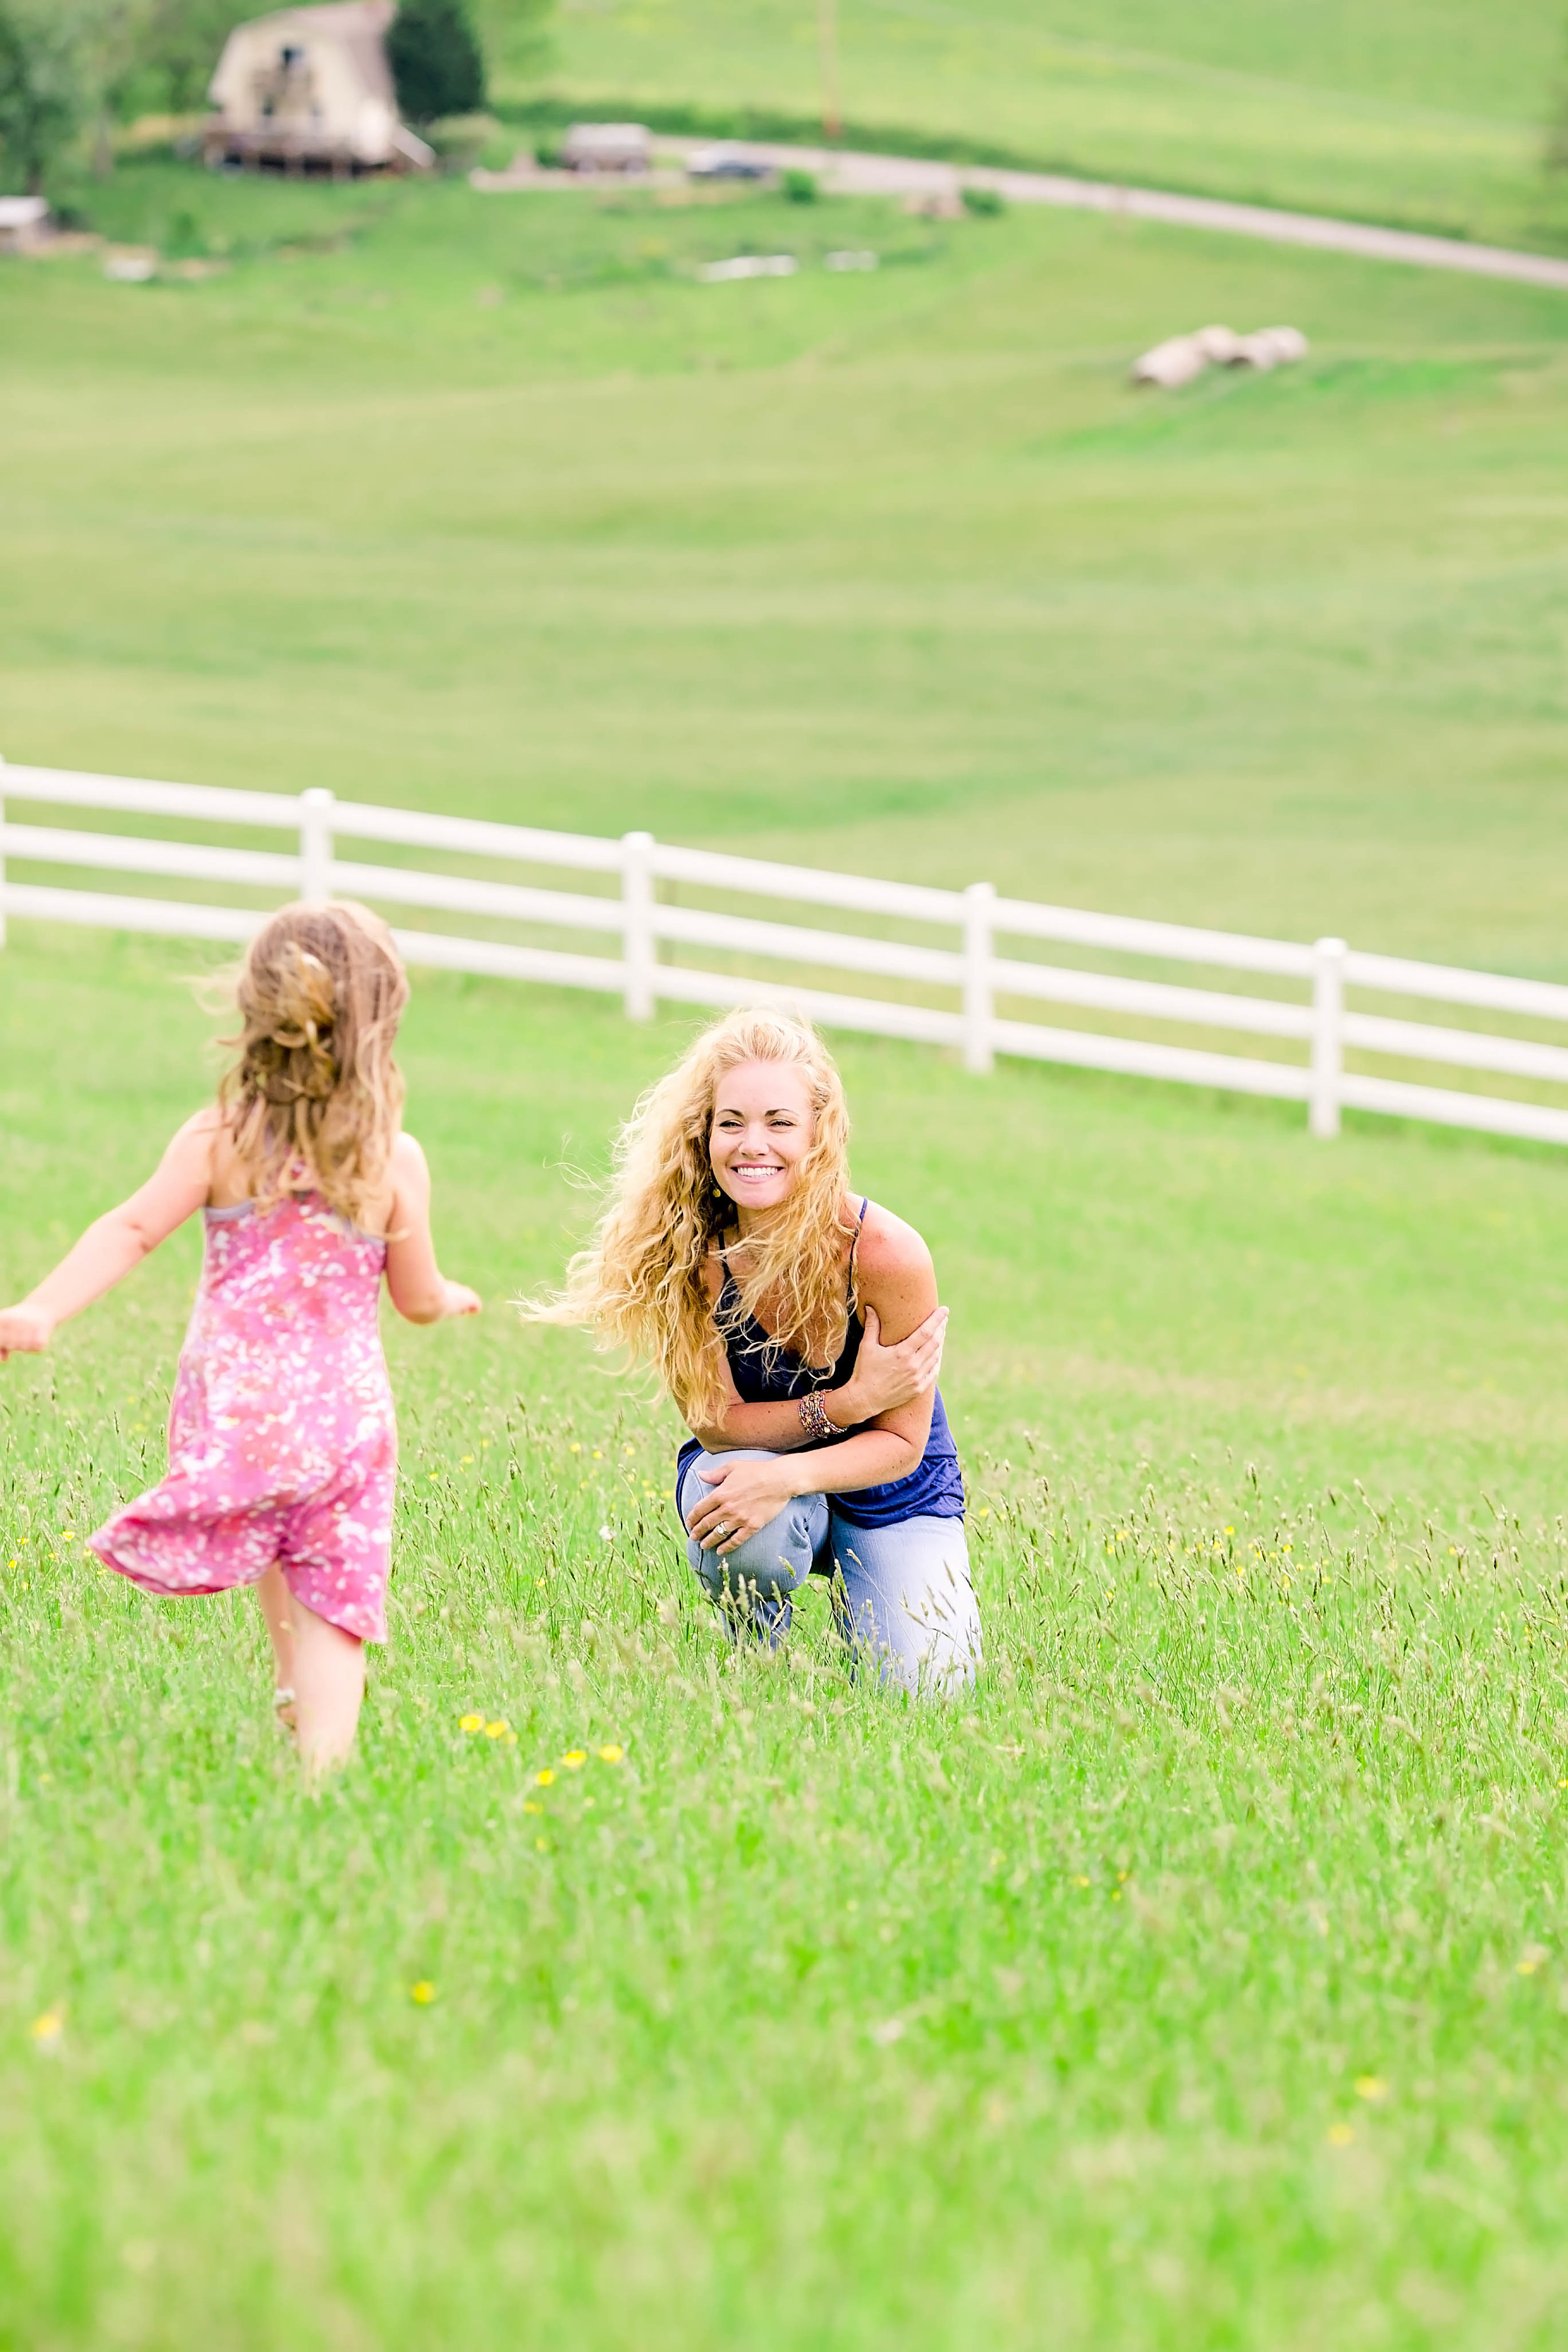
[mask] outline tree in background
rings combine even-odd
[[[227,36],[237,24],[266,11],[273,0],[139,0],[131,61],[116,89],[117,110],[123,115],[149,112],[189,113],[201,108]]]
[[[0,0],[0,135],[8,173],[22,179],[28,193],[40,193],[46,173],[76,135],[90,108],[92,92],[82,15],[63,0]]]
[[[386,47],[400,111],[410,122],[425,122],[480,110],[486,103],[485,61],[462,0],[405,0],[386,36]]]

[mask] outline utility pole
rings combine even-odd
[[[842,121],[839,93],[837,47],[837,0],[817,0],[822,123],[825,139],[835,143],[842,135]]]

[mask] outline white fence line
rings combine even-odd
[[[345,802],[320,788],[288,796],[0,764],[0,946],[8,916],[239,943],[266,919],[258,909],[15,880],[16,863],[221,885],[321,901],[331,896],[601,937],[607,950],[590,953],[436,930],[394,930],[410,962],[621,994],[628,1017],[648,1020],[661,1000],[717,1008],[745,1001],[788,1002],[825,1024],[957,1048],[970,1071],[986,1073],[1000,1054],[1302,1102],[1313,1135],[1334,1136],[1346,1108],[1568,1145],[1568,1108],[1346,1071],[1345,1051],[1568,1087],[1568,1045],[1417,1022],[1346,1008],[1346,989],[1447,1003],[1568,1026],[1568,986],[1411,961],[1351,949],[1336,938],[1299,944],[999,898],[989,882],[951,891],[663,845],[643,831],[615,840]],[[1091,1029],[1048,1027],[998,1013],[997,1001],[1025,999],[1194,1029],[1252,1034],[1305,1046],[1303,1061],[1273,1060]],[[1297,1000],[1181,984],[999,954],[998,937],[1293,981],[1309,992]],[[660,961],[662,944],[907,982],[948,993],[945,1007]],[[935,927],[944,942],[931,945],[670,902],[658,895],[663,884]],[[33,806],[103,812],[290,835],[287,851],[6,819],[6,798]],[[518,866],[563,868],[615,881],[614,894],[359,861],[337,854],[343,839]]]

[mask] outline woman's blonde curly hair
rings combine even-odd
[[[744,1265],[725,1324],[736,1326],[767,1302],[781,1345],[803,1334],[827,1335],[830,1360],[841,1352],[854,1300],[846,1283],[846,1258],[856,1230],[847,1185],[848,1118],[840,1075],[819,1036],[805,1021],[767,1009],[739,1009],[700,1034],[677,1066],[643,1096],[617,1139],[610,1198],[591,1241],[571,1262],[561,1295],[524,1310],[539,1319],[587,1326],[604,1347],[620,1346],[651,1368],[688,1423],[698,1427],[716,1420],[725,1405],[723,1329],[716,1319],[703,1276],[734,1219],[735,1205],[716,1185],[709,1151],[717,1089],[724,1072],[752,1062],[788,1064],[805,1078],[814,1117],[814,1136],[786,1201],[746,1241]]]
[[[242,1032],[226,1041],[237,1056],[220,1084],[219,1098],[229,1134],[259,1203],[268,1205],[290,1190],[302,1170],[333,1211],[360,1224],[383,1183],[400,1123],[405,1087],[393,1058],[393,1044],[408,993],[406,976],[387,929],[370,910],[353,901],[291,906],[275,915],[251,942],[234,982]]]

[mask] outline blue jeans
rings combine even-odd
[[[776,1517],[727,1556],[704,1549],[688,1533],[689,1563],[737,1632],[745,1628],[772,1645],[789,1629],[793,1595],[812,1573],[832,1576],[838,1628],[856,1657],[875,1660],[881,1680],[906,1690],[952,1696],[972,1686],[981,1657],[980,1619],[971,1580],[963,1521],[955,1517],[915,1517],[886,1527],[863,1528],[844,1517],[821,1493],[794,1497]],[[769,1459],[764,1449],[740,1449],[722,1454],[700,1454],[689,1464],[678,1498],[683,1526],[706,1498],[705,1473],[740,1458]]]

